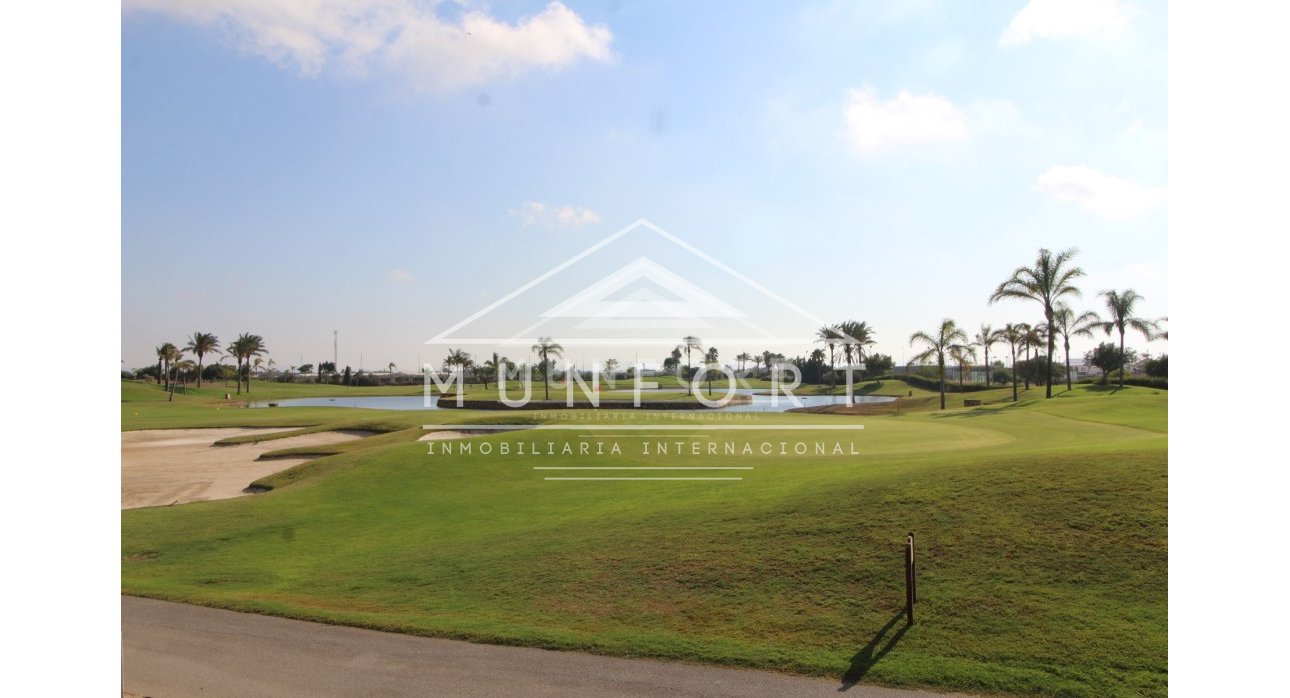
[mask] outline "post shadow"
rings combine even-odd
[[[902,622],[906,616],[903,608],[894,615],[852,659],[850,666],[841,678],[842,684],[837,690],[841,692],[845,692],[858,683],[874,665],[890,652],[908,630],[910,626]],[[884,642],[884,638],[898,623],[901,627]]]

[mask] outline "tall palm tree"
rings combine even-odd
[[[1073,382],[1070,363],[1070,337],[1075,336],[1091,336],[1100,319],[1094,311],[1087,311],[1077,316],[1069,306],[1064,303],[1055,308],[1053,329],[1063,338],[1068,392],[1073,389]]]
[[[940,409],[945,410],[945,367],[946,357],[961,353],[968,341],[966,333],[950,318],[942,321],[935,333],[931,334],[920,331],[912,334],[909,341],[911,346],[922,344],[925,350],[911,358],[911,363],[926,362],[934,358],[936,362],[940,393]]]
[[[990,347],[995,343],[1002,341],[1002,331],[993,329],[990,325],[983,323],[980,327],[980,332],[973,337],[976,345],[983,348],[986,371],[985,381],[987,389],[992,386],[992,367],[989,360],[990,352]]]
[[[678,345],[677,349],[684,350],[686,357],[686,372],[687,394],[692,394],[693,387],[690,383],[689,379],[691,375],[691,351],[702,351],[701,341],[698,337],[692,336],[687,336],[682,339],[682,344]]]
[[[158,376],[157,380],[159,384],[164,383],[167,390],[169,386],[169,377],[168,372],[170,363],[175,360],[179,352],[178,348],[172,343],[167,342],[155,348],[156,354],[158,358]]]
[[[442,364],[444,368],[450,370],[454,367],[459,367],[463,382],[468,369],[474,366],[474,361],[470,354],[460,349],[455,349],[449,348],[449,352]]]
[[[1078,297],[1082,294],[1073,284],[1074,280],[1085,275],[1082,269],[1069,264],[1078,251],[1074,248],[1055,254],[1046,249],[1040,249],[1033,267],[1018,267],[1010,278],[999,285],[989,299],[990,304],[1006,298],[1026,299],[1039,302],[1043,307],[1045,321],[1051,328],[1056,305],[1067,295]],[[1047,338],[1047,359],[1046,398],[1052,398],[1052,362],[1054,336],[1050,331]]]
[[[194,332],[190,337],[184,349],[196,355],[197,359],[196,365],[197,369],[197,388],[201,389],[203,361],[204,355],[208,353],[218,353],[220,345],[218,337],[211,333]]]
[[[241,383],[245,374],[246,392],[251,393],[251,377],[250,372],[252,359],[262,355],[267,351],[262,337],[255,334],[241,333],[228,348],[230,352],[234,354],[238,361],[238,394],[241,394]]]
[[[1011,366],[1013,398],[1014,403],[1018,400],[1018,384],[1016,367],[1018,347],[1021,346],[1024,340],[1024,334],[1020,325],[1015,325],[1009,322],[999,331],[1001,340],[1009,345],[1011,354]]]
[[[539,337],[538,342],[531,347],[531,350],[539,356],[541,362],[544,380],[544,400],[549,402],[550,364],[550,357],[554,357],[558,358],[562,356],[563,348],[560,344],[553,342],[550,337]]]
[[[771,375],[776,357],[776,353],[772,352],[768,350],[764,350],[760,355],[761,363],[765,366],[767,373],[767,378],[769,379]]]
[[[739,363],[739,369],[741,373],[745,370],[746,362],[754,360],[753,356],[747,352],[742,352],[736,356],[736,359]]]
[[[830,371],[830,387],[836,385],[835,350],[841,338],[837,327],[827,325],[818,329],[816,333],[816,341],[827,346],[829,359]]]
[[[1132,289],[1121,291],[1110,290],[1100,292],[1099,295],[1105,297],[1109,320],[1097,322],[1096,327],[1103,330],[1108,336],[1114,331],[1118,331],[1120,340],[1119,347],[1121,357],[1123,357],[1126,331],[1132,329],[1142,334],[1147,341],[1153,340],[1159,331],[1158,322],[1134,316],[1135,306],[1144,298]],[[1123,389],[1124,371],[1124,361],[1120,360],[1119,387]]]
[[[866,347],[873,346],[876,342],[873,338],[873,329],[864,321],[858,322],[850,321],[842,325],[842,331],[853,339],[856,345],[856,363],[863,363],[865,354]]]

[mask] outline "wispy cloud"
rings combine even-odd
[[[1112,220],[1123,220],[1136,217],[1164,204],[1168,191],[1163,187],[1148,187],[1129,179],[1112,176],[1086,166],[1053,166],[1036,179],[1035,190],[1057,201],[1073,203],[1097,215]]]
[[[410,284],[415,282],[415,279],[411,273],[403,269],[396,268],[389,272],[389,278],[391,282],[402,284]]]
[[[849,90],[845,109],[846,135],[855,149],[862,154],[933,144],[967,140],[968,135],[967,121],[962,110],[947,99],[935,94],[914,94],[904,90],[891,99],[883,100],[872,87]]]
[[[436,14],[436,4],[407,0],[124,0],[125,11],[153,11],[182,21],[223,30],[240,49],[312,77],[333,69],[349,75],[368,75],[374,72],[394,73],[416,89],[449,90],[540,69],[557,70],[580,60],[607,61],[612,58],[610,29],[601,25],[590,25],[561,2],[551,2],[542,11],[512,23],[500,20],[479,9],[471,9],[449,20]]]
[[[1023,45],[1037,39],[1084,38],[1095,39],[1113,38],[1127,32],[1131,14],[1116,0],[1032,0],[1015,15],[999,40],[999,45],[1004,47]]]
[[[520,218],[524,227],[533,226],[575,228],[602,222],[601,217],[594,211],[586,207],[569,205],[553,207],[541,202],[529,201],[517,209],[511,209],[509,213]]]

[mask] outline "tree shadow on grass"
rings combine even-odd
[[[903,609],[894,615],[852,659],[850,666],[841,678],[842,683],[837,691],[845,692],[857,684],[869,671],[876,664],[891,651],[908,630],[910,626],[903,623],[906,613]],[[887,636],[898,623],[901,627],[888,637]]]

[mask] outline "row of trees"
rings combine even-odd
[[[155,351],[158,361],[156,369],[156,380],[168,390],[172,401],[176,383],[190,375],[195,375],[197,387],[201,387],[204,373],[203,366],[207,356],[225,353],[238,361],[235,371],[238,393],[242,392],[242,383],[246,383],[246,392],[250,392],[250,371],[254,362],[257,366],[267,351],[263,338],[258,334],[242,333],[222,351],[220,340],[214,333],[194,332],[182,348],[168,341],[156,347]],[[196,362],[184,357],[186,352],[196,356]]]
[[[1119,387],[1123,387],[1126,358],[1125,342],[1127,333],[1138,332],[1148,340],[1169,337],[1159,324],[1167,319],[1152,320],[1137,316],[1137,307],[1144,298],[1132,289],[1103,291],[1098,294],[1104,299],[1106,318],[1091,310],[1077,314],[1065,300],[1082,296],[1074,281],[1086,273],[1071,262],[1078,251],[1072,248],[1056,254],[1041,248],[1033,265],[1018,267],[989,297],[990,304],[1009,299],[1023,300],[1038,304],[1042,309],[1044,321],[1033,325],[1025,323],[1009,324],[997,329],[983,324],[973,339],[951,319],[944,319],[935,331],[912,333],[909,344],[922,350],[912,358],[911,363],[934,363],[940,386],[940,407],[945,409],[945,368],[948,362],[960,364],[960,381],[975,359],[977,347],[983,349],[988,373],[990,348],[995,344],[1007,344],[1011,353],[1013,400],[1018,400],[1017,352],[1024,351],[1029,364],[1032,351],[1045,350],[1036,357],[1044,362],[1045,398],[1052,398],[1056,342],[1060,338],[1065,354],[1065,372],[1068,390],[1073,386],[1070,365],[1070,341],[1072,337],[1091,336],[1099,330],[1109,336],[1118,332]],[[1027,371],[1025,377],[1028,390],[1031,372]]]

